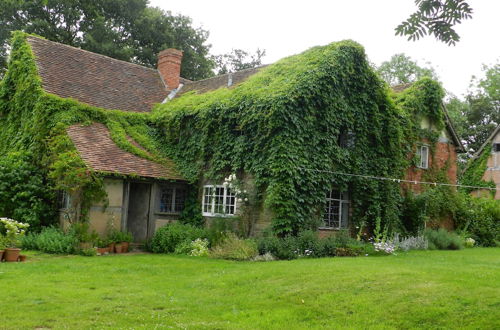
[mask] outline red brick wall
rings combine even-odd
[[[442,169],[449,163],[447,171],[448,182],[454,184],[457,182],[457,155],[454,144],[439,142],[436,145],[434,154],[430,153],[429,158],[429,169],[422,169],[412,166],[406,171],[405,179],[415,181],[428,181],[424,179],[426,171],[431,171],[432,167],[437,165],[437,169]],[[422,192],[429,185],[413,184],[406,184],[402,187],[405,189],[409,189],[417,193]],[[413,158],[413,155],[409,156]]]

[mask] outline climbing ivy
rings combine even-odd
[[[21,151],[29,155],[30,162],[41,174],[44,179],[39,181],[40,189],[52,192],[53,197],[55,192],[61,190],[68,192],[77,206],[77,219],[86,219],[90,205],[106,198],[103,181],[104,175],[117,175],[113,173],[96,172],[86,166],[66,132],[66,128],[74,124],[90,125],[94,122],[102,123],[109,129],[111,138],[119,147],[140,157],[159,162],[166,161],[156,150],[157,142],[152,139],[153,124],[147,114],[102,109],[90,106],[71,99],[64,99],[43,90],[32,51],[26,40],[27,33],[15,32],[11,41],[12,49],[7,73],[0,84],[0,126],[0,154],[2,158],[14,151]],[[31,207],[24,205],[12,205],[14,209]],[[56,203],[52,202],[52,214],[55,214]],[[135,140],[140,146],[132,143],[130,139]]]
[[[389,227],[398,227],[399,186],[392,183],[354,178],[332,173],[338,172],[400,177],[407,161],[402,147],[403,135],[400,113],[388,96],[387,88],[369,66],[363,48],[355,42],[344,41],[326,46],[313,48],[299,55],[287,58],[265,68],[235,88],[218,90],[202,94],[190,93],[156,108],[152,117],[161,129],[161,139],[167,142],[163,148],[176,162],[185,175],[194,181],[201,179],[221,179],[227,173],[249,173],[253,176],[263,202],[273,213],[272,227],[280,234],[294,233],[305,227],[322,209],[327,191],[334,185],[350,191],[355,221],[381,216]],[[354,147],[346,148],[339,144],[339,137],[347,132],[355,136]]]
[[[372,70],[360,45],[350,40],[313,48],[296,56],[289,57],[262,69],[244,82],[230,89],[224,88],[203,94],[189,93],[156,107],[152,113],[137,113],[101,109],[43,92],[32,52],[23,33],[16,33],[13,38],[9,69],[0,86],[0,155],[16,150],[23,150],[33,155],[33,164],[39,167],[47,181],[47,189],[82,193],[82,206],[89,207],[92,202],[103,197],[102,173],[95,173],[84,165],[66,132],[67,127],[77,123],[88,126],[96,121],[107,126],[113,141],[121,148],[143,158],[162,163],[169,157],[175,161],[181,174],[193,184],[207,180],[221,180],[230,173],[247,173],[253,178],[257,191],[256,196],[273,214],[272,227],[278,234],[296,233],[316,220],[324,207],[325,195],[333,185],[350,192],[354,223],[369,223],[379,217],[387,231],[396,230],[400,227],[399,208],[402,199],[398,183],[346,176],[338,173],[365,174],[388,177],[402,177],[411,162],[407,156],[424,133],[420,128],[420,116],[429,116],[438,131],[445,126],[440,106],[442,90],[438,84],[425,78],[393,98],[385,83]],[[187,213],[199,216],[199,207],[192,206]],[[344,136],[351,136],[348,146],[340,142]],[[195,191],[189,203],[198,203]],[[130,138],[139,143],[141,147],[131,143]]]
[[[481,154],[478,158],[471,159],[465,171],[460,179],[460,183],[464,185],[480,187],[491,188],[496,188],[496,184],[492,181],[487,181],[483,180],[483,176],[486,171],[487,167],[487,163],[490,156],[492,152],[492,148],[491,144],[484,148]],[[470,192],[474,189],[466,188],[461,189],[466,192]]]

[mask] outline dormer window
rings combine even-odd
[[[500,152],[500,143],[493,143],[493,149],[492,147],[493,152]]]
[[[425,145],[419,145],[421,146],[417,146],[417,167],[423,169],[427,169],[429,164],[428,160],[429,156],[429,147]]]

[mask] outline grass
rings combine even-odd
[[[29,261],[24,263],[4,263],[0,265],[0,329],[57,328],[125,328],[129,329],[178,328],[250,329],[261,328],[293,329],[316,328],[455,328],[500,329],[500,248],[475,248],[458,251],[420,251],[385,257],[338,258],[267,262],[235,262],[196,257],[161,255],[122,255],[102,257],[52,256],[29,253]]]

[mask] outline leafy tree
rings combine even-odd
[[[405,21],[396,27],[396,35],[408,36],[408,40],[417,40],[426,35],[433,35],[439,40],[449,45],[453,45],[460,40],[460,37],[454,29],[454,25],[460,24],[462,20],[469,19],[472,17],[473,10],[465,0],[415,0],[418,9]]]
[[[239,49],[233,49],[230,53],[221,55],[214,56],[213,58],[215,63],[216,69],[217,74],[223,74],[242,70],[256,67],[262,65],[262,59],[265,55],[266,51],[258,49],[256,50],[255,54],[250,54],[249,52]]]
[[[418,80],[424,77],[430,77],[437,80],[437,75],[432,67],[422,67],[420,66],[408,56],[402,53],[393,55],[389,61],[383,62],[377,70],[378,72],[385,81],[391,85],[410,83]]]
[[[456,98],[450,99],[447,104],[448,111],[457,129],[457,132],[470,151],[471,154],[478,150],[492,132],[500,123],[500,63],[490,66],[482,66],[485,73],[485,78],[478,80],[473,77],[470,90],[466,96],[466,100],[462,101]]]
[[[181,75],[189,79],[201,79],[212,75],[213,62],[208,56],[210,45],[206,44],[208,32],[200,28],[193,28],[191,18],[181,15],[175,16],[158,8],[147,7],[148,0],[2,0],[0,4],[0,73],[5,70],[10,32],[14,30],[21,30],[40,35],[48,39],[120,59],[152,67],[156,67],[156,55],[160,50],[170,47],[181,49],[184,53]]]

